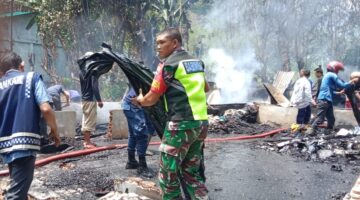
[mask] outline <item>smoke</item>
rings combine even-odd
[[[355,29],[359,26],[351,16],[359,16],[350,4],[355,4],[360,7],[360,3],[344,1],[315,0],[311,1],[301,0],[295,2],[289,1],[274,0],[268,1],[224,0],[222,1],[214,1],[213,7],[203,19],[201,34],[207,36],[199,38],[205,43],[208,50],[208,56],[206,61],[213,62],[208,68],[214,75],[213,79],[221,89],[219,103],[226,103],[243,102],[251,100],[249,96],[253,81],[255,75],[264,82],[271,82],[271,76],[281,70],[297,71],[302,68],[314,68],[320,64],[324,65],[331,60],[341,60],[348,57],[353,58],[353,55],[349,55],[348,50],[352,50],[353,54],[359,57],[360,47],[353,47],[354,41],[358,40],[354,33]],[[343,62],[348,65],[351,60],[354,65],[360,65],[360,60],[348,59]]]
[[[255,52],[251,48],[247,48],[240,52],[240,55],[236,56],[236,60],[235,58],[226,53],[224,49],[211,48],[208,53],[208,60],[212,65],[212,71],[215,75],[214,80],[216,84],[220,91],[220,96],[215,100],[214,104],[235,103],[247,102],[249,98],[250,89],[252,89],[253,78],[255,71],[261,67],[255,58]]]
[[[204,28],[205,28],[209,35],[206,42],[205,41],[208,50],[204,60],[209,65],[208,69],[212,75],[210,80],[215,82],[217,87],[220,90],[209,98],[211,104],[240,103],[249,102],[251,91],[253,91],[254,75],[257,70],[261,69],[261,65],[256,59],[256,55],[254,47],[252,44],[252,37],[250,32],[244,21],[247,21],[243,17],[244,10],[233,10],[234,6],[240,7],[237,2],[227,0],[222,2],[217,1],[214,5],[212,9],[205,18],[207,22]]]

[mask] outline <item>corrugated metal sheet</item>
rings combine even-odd
[[[276,88],[282,93],[286,92],[285,91],[288,87],[291,82],[292,79],[294,78],[295,72],[292,71],[288,72],[282,71],[278,71],[276,75],[274,81],[272,85]]]

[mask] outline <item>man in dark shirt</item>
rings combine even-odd
[[[319,94],[321,84],[323,76],[323,71],[321,67],[321,65],[320,65],[313,71],[315,71],[315,75],[317,79],[318,80],[315,80],[313,85],[312,86],[312,95],[314,100],[316,101]]]
[[[82,97],[82,108],[83,112],[82,127],[82,131],[84,135],[84,147],[87,148],[92,148],[96,147],[96,145],[90,141],[91,132],[95,131],[96,121],[97,109],[97,105],[101,108],[103,107],[103,103],[100,96],[98,85],[98,78],[94,76],[89,76],[86,80],[82,73],[80,73],[80,81]]]
[[[63,94],[66,98],[66,105],[69,105],[70,97],[64,90],[62,85],[55,85],[53,86],[52,86],[47,89],[47,93],[48,93],[52,100],[54,110],[56,111],[60,111],[62,110],[61,99],[61,94]]]

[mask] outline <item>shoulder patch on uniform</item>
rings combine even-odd
[[[200,72],[204,72],[204,69],[201,61],[197,60],[193,60],[189,61],[184,61],[182,62],[187,74],[195,73]]]

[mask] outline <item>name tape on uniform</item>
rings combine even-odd
[[[184,61],[183,64],[187,74],[200,72],[204,72],[204,69],[201,61]]]

